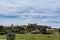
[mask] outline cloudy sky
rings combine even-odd
[[[16,25],[19,24],[17,25],[22,25],[30,23],[36,23],[42,25],[46,25],[58,28],[59,26],[60,28],[60,0],[0,0],[0,25],[4,25],[7,26],[12,24]]]

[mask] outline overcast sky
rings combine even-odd
[[[36,23],[42,25],[46,25],[58,28],[59,26],[60,28],[60,0],[0,0],[0,25],[4,25],[7,26],[12,24],[16,25],[19,24],[17,25],[22,25],[30,23]]]

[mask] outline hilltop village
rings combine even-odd
[[[58,28],[53,28],[50,26],[43,25],[33,24],[29,23],[28,25],[24,25],[20,26],[18,25],[14,26],[12,23],[11,26],[6,26],[0,25],[0,34],[7,34],[9,32],[13,32],[21,34],[29,33],[38,34],[59,34],[60,32],[60,28],[56,29]]]

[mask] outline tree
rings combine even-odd
[[[58,30],[59,34],[60,32],[60,27]]]
[[[0,34],[3,34],[3,25],[1,25],[0,28]]]
[[[47,30],[46,29],[50,27],[47,26],[42,26],[41,29],[41,33],[43,34],[47,34]]]
[[[41,28],[41,33],[43,34],[47,34],[46,27],[42,27],[44,28]]]
[[[1,25],[0,28],[0,32],[4,31],[3,30],[3,25]]]

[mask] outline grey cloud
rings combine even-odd
[[[2,7],[2,12],[1,12],[2,13],[3,11],[5,12],[5,11],[7,12],[10,13],[12,9],[12,13],[16,11],[16,12],[20,12],[20,13],[30,13],[30,12],[34,12],[34,13],[46,13],[46,12],[51,12],[51,9],[53,11],[57,6],[59,6],[59,5],[57,5],[59,1],[56,1],[56,0],[50,0],[48,1],[48,0],[38,0],[38,1],[37,0],[6,0],[5,1],[3,0],[3,1],[2,0],[0,4],[2,5],[0,7]],[[4,10],[6,10],[4,11]],[[1,3],[2,3],[2,4]]]

